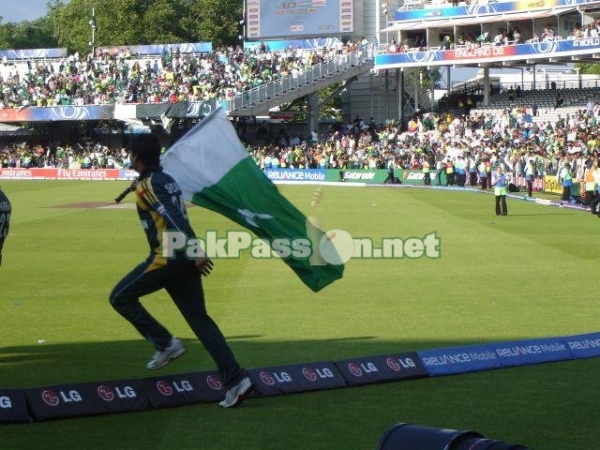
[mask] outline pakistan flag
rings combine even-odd
[[[332,264],[326,261],[337,261],[330,257],[325,259],[319,256],[319,245],[324,237],[324,232],[284,197],[280,194],[277,188],[263,173],[248,153],[224,111],[220,107],[191,129],[164,154],[162,160],[163,168],[178,181],[185,199],[223,215],[268,241],[311,242],[310,252],[300,257],[279,253],[284,261],[311,290],[318,291],[343,276],[344,264]]]

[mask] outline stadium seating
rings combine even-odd
[[[588,101],[595,105],[600,103],[600,89],[589,87],[581,89],[540,90],[522,91],[520,96],[511,100],[506,92],[490,97],[490,102],[489,106],[478,105],[471,113],[477,113],[482,112],[493,113],[500,112],[508,108],[520,107],[525,106],[530,114],[533,106],[537,105],[537,115],[533,116],[532,120],[536,122],[545,122],[558,120],[559,116],[571,115],[581,110],[587,109]],[[556,108],[556,98],[559,92],[564,100],[562,106]]]

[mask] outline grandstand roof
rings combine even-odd
[[[408,21],[395,22],[390,26],[380,31],[387,32],[422,29],[427,28],[445,28],[455,26],[483,24],[483,23],[514,22],[518,21],[540,19],[572,12],[578,12],[578,7],[572,6],[567,6],[563,7],[540,9],[532,11],[516,11],[476,15],[472,16],[452,17],[436,20],[424,18]]]

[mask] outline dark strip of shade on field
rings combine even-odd
[[[596,357],[600,357],[600,332],[587,334],[470,345],[347,359],[342,361],[305,363],[250,369],[249,374],[255,386],[252,396],[256,398],[321,390],[474,372],[544,363]],[[23,389],[0,389],[0,423],[23,423],[55,419],[137,411],[219,401],[225,394],[225,388],[217,373],[213,371],[159,376],[149,378],[75,383]]]

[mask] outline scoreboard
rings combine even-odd
[[[355,21],[357,14],[353,0],[295,0],[291,1],[279,0],[246,0],[246,38],[250,40],[305,37],[322,37],[358,34]]]

